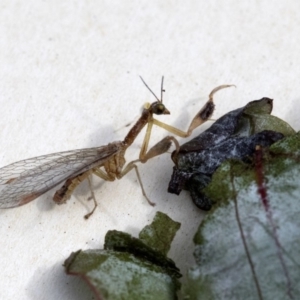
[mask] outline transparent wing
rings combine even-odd
[[[33,200],[68,178],[73,177],[84,172],[101,165],[113,155],[120,151],[121,147],[121,142],[116,142],[100,147],[74,150],[46,155],[32,158],[13,163],[0,169],[0,208],[9,208],[25,204]]]

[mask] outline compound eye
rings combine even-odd
[[[160,103],[160,105],[159,103],[156,107],[156,109],[155,113],[158,115],[163,114],[165,111],[165,106],[164,105]]]

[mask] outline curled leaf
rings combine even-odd
[[[203,189],[207,186],[211,179],[211,177],[219,166],[228,159],[238,159],[244,161],[248,160],[254,153],[256,145],[260,145],[263,147],[268,147],[285,136],[294,135],[294,130],[284,121],[271,115],[273,100],[265,97],[259,100],[252,101],[242,107],[227,113],[216,121],[211,127],[180,147],[177,151],[173,152],[172,157],[175,164],[169,185],[168,192],[173,193],[178,195],[182,189],[188,190],[195,205],[202,210],[210,210],[214,201],[203,193]]]

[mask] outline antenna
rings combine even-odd
[[[141,76],[139,76],[142,81],[144,84],[148,89],[154,96],[157,100],[158,102],[162,102],[162,100],[159,100],[157,96],[155,94],[149,87],[146,83]],[[163,83],[163,78],[162,80],[162,85]]]
[[[163,102],[163,92],[165,92],[164,88],[163,90],[164,76],[162,76],[161,89],[161,102]]]

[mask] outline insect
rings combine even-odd
[[[153,117],[153,115],[171,114],[162,102],[164,89],[163,84],[164,77],[162,77],[161,86],[161,100],[155,95],[141,77],[141,79],[145,85],[157,100],[151,104],[146,104],[139,119],[130,130],[123,141],[116,141],[104,146],[92,148],[75,150],[45,155],[28,159],[13,163],[0,169],[0,208],[10,208],[23,205],[37,198],[54,187],[65,181],[63,185],[54,195],[53,200],[58,204],[65,203],[70,197],[75,188],[84,180],[89,178],[90,175],[94,174],[107,181],[113,181],[121,178],[134,168],[144,196],[151,205],[155,205],[148,198],[143,187],[136,163],[139,162],[144,163],[151,158],[161,154],[167,152],[172,142],[179,144],[171,135],[167,137],[153,147],[147,152],[148,146],[153,125],[159,126],[176,135],[181,137],[185,137],[190,135],[193,129],[205,122],[212,114],[214,109],[214,105],[212,100],[213,92],[210,98],[204,106],[197,114],[192,121],[187,132],[185,132],[161,122]],[[125,153],[141,131],[147,124],[147,129],[139,155],[139,159],[133,161],[125,165]],[[92,197],[94,201],[94,207],[91,212],[85,215],[86,220],[92,215],[98,205],[92,192]],[[224,85],[214,90],[214,92],[228,86]]]
[[[282,133],[271,130],[263,130],[261,126],[256,127],[257,122],[256,119],[259,112],[262,116],[262,126],[268,126],[264,116],[271,114],[272,108],[272,99],[267,98],[263,98],[259,100],[252,101],[243,107],[232,111],[219,118],[211,127],[190,141],[178,147],[172,154],[172,159],[175,164],[170,182],[169,183],[168,192],[179,195],[182,189],[188,190],[195,205],[203,210],[209,210],[213,204],[202,191],[209,183],[213,174],[223,161],[230,159],[248,160],[254,154],[256,146],[268,147],[285,136]]]

